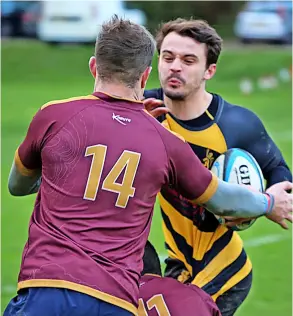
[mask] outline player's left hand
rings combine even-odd
[[[148,98],[143,100],[143,105],[144,103],[145,108],[152,116],[156,118],[161,115],[169,112],[169,109],[165,107],[161,106],[162,104],[163,106],[163,101],[158,99],[152,98]]]
[[[256,217],[244,218],[240,218],[234,217],[226,216],[224,217],[225,221],[225,226],[230,227],[237,226],[235,225],[240,225],[244,223],[252,220],[258,218]]]

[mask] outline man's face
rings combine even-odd
[[[217,66],[213,64],[206,68],[206,45],[202,43],[197,42],[191,38],[186,36],[182,36],[174,32],[170,32],[164,39],[161,48],[158,67],[160,82],[166,96],[174,100],[184,100],[186,97],[195,92],[204,84],[204,82],[212,77]]]

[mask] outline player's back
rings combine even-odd
[[[163,129],[157,122],[144,111],[143,103],[118,99],[102,94],[96,93],[90,96],[53,102],[45,105],[35,116],[30,127],[30,132],[37,140],[26,139],[18,150],[19,162],[28,173],[36,166],[36,161],[26,158],[26,151],[36,150],[35,160],[39,160],[37,165],[42,167],[42,181],[30,224],[29,239],[25,249],[19,281],[19,288],[31,286],[41,286],[64,287],[82,292],[111,302],[115,301],[120,306],[132,311],[137,302],[139,272],[142,268],[143,249],[149,232],[153,207],[158,192],[163,184],[168,181],[168,162],[165,148],[155,125]]]
[[[42,152],[43,170],[43,184],[42,189],[50,199],[46,200],[43,206],[57,211],[48,213],[61,224],[66,217],[71,219],[70,225],[63,225],[62,230],[69,238],[82,245],[86,243],[88,248],[97,249],[108,258],[127,266],[128,254],[137,252],[133,247],[124,251],[114,252],[125,243],[125,238],[136,238],[144,232],[140,227],[145,227],[156,197],[156,193],[167,178],[168,169],[166,155],[162,142],[156,130],[148,120],[144,120],[143,104],[113,98],[109,96],[96,93],[99,99],[93,100],[83,100],[78,104],[74,103],[67,106],[81,107],[61,128],[45,145]],[[56,113],[63,104],[52,105],[52,110]],[[86,220],[80,229],[80,220],[83,215]],[[59,210],[66,206],[66,211],[61,215]],[[97,233],[99,242],[97,247]]]
[[[172,183],[176,189],[191,200],[199,198],[203,203],[209,199],[217,186],[217,178],[204,168],[186,143],[171,133],[145,111],[143,103],[120,99],[100,93],[94,93],[93,95],[46,104],[36,115],[32,121],[26,138],[17,151],[16,163],[25,175],[29,175],[42,168],[42,182],[37,198],[29,229],[29,238],[24,251],[18,288],[41,286],[63,287],[85,293],[120,306],[134,313],[138,294],[138,282],[141,270],[144,247],[148,237],[155,199],[162,185]],[[188,168],[184,167],[185,161],[189,161],[189,166],[194,172],[192,177]]]
[[[221,315],[216,305],[208,294],[207,294],[202,290],[195,286],[190,284],[183,284],[176,280],[175,279],[146,274],[140,279],[139,302],[139,316],[186,316],[184,315],[193,316],[219,316]]]

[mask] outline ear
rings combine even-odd
[[[141,87],[143,90],[146,86],[146,84],[152,69],[151,65],[150,67],[146,68],[146,69],[142,75],[141,86]]]
[[[96,60],[94,56],[92,56],[89,61],[89,68],[92,75],[96,80],[97,71],[96,68]]]
[[[206,69],[204,77],[205,80],[208,80],[212,78],[216,72],[216,64],[210,64],[212,65],[208,65],[210,66]]]

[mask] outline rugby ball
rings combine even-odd
[[[259,165],[255,159],[251,154],[244,150],[236,148],[233,148],[218,157],[215,161],[211,169],[211,170],[216,176],[222,180],[227,182],[236,184],[249,185],[260,192],[264,192],[265,188],[265,183],[264,179],[263,174]],[[256,219],[252,219],[254,220],[249,220],[237,225],[232,227],[233,230],[240,231],[244,230],[252,226]],[[226,219],[223,217],[216,216],[221,224],[225,225]]]

